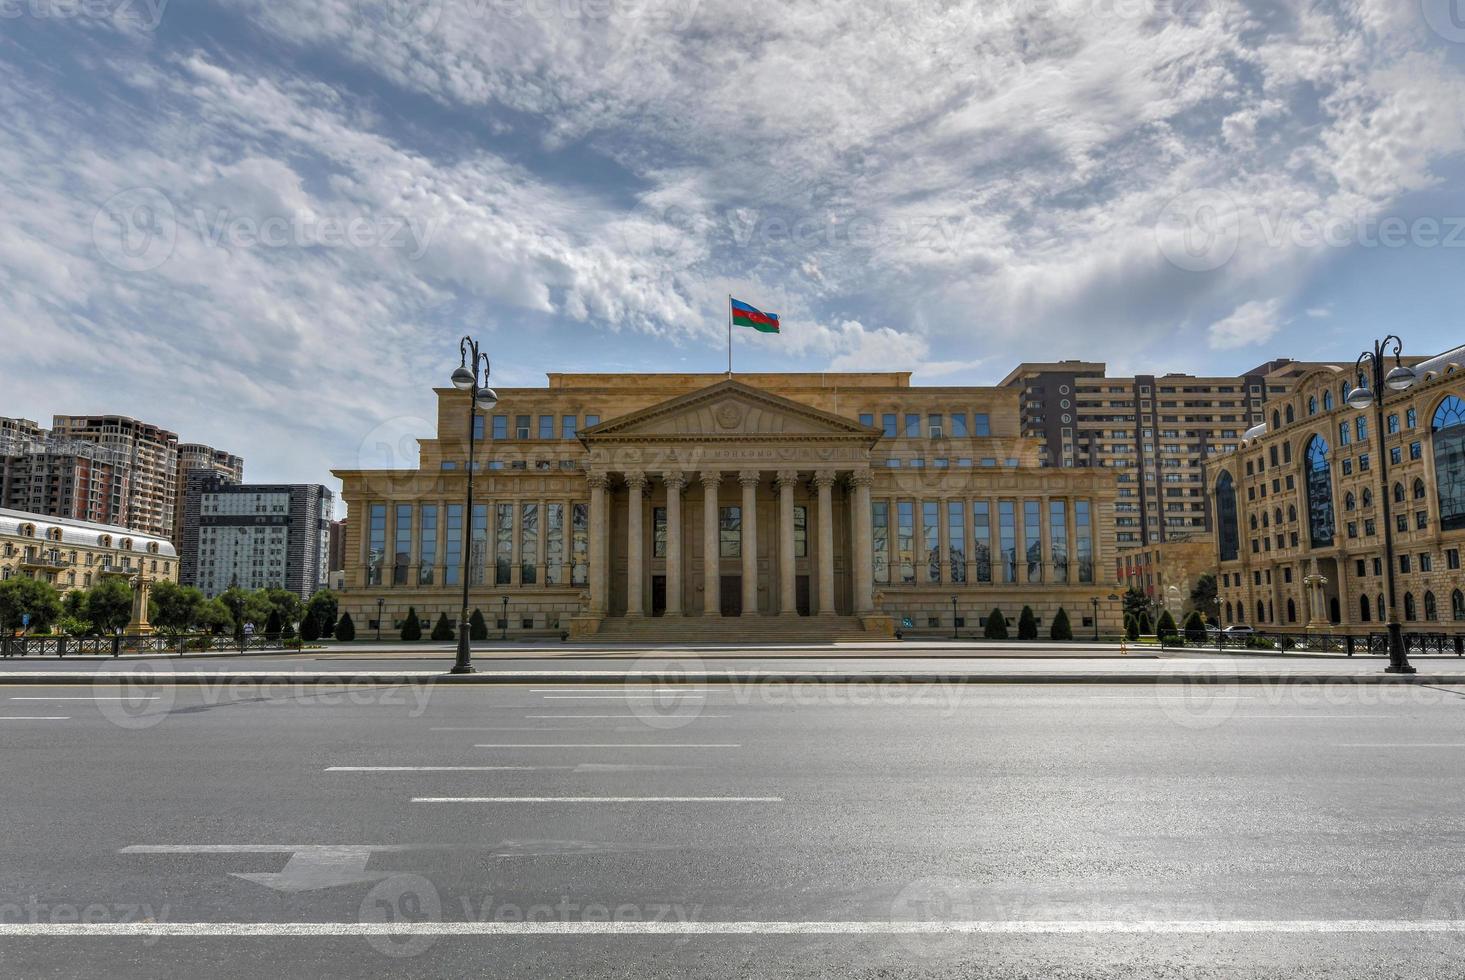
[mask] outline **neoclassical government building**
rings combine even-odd
[[[472,605],[494,628],[604,638],[852,638],[906,631],[970,635],[996,607],[1015,623],[1023,604],[1034,607],[1044,636],[1058,608],[1065,608],[1075,631],[1120,628],[1115,575],[1115,482],[1111,470],[1039,467],[1037,441],[1020,436],[1019,391],[984,387],[912,387],[908,372],[822,374],[549,374],[546,388],[501,389],[494,409],[474,415],[473,509],[465,510],[469,405],[466,392],[438,388],[437,438],[421,440],[417,470],[336,470],[347,506],[345,609],[365,637],[380,623],[384,633],[397,630],[410,606],[422,620],[457,619],[465,547]]]
[[[1403,392],[1386,392],[1381,432],[1374,408],[1359,412],[1345,404],[1349,389],[1358,382],[1351,367],[1322,366],[1301,377],[1287,396],[1267,402],[1265,420],[1248,431],[1237,448],[1207,460],[1209,492],[1217,526],[1218,588],[1222,622],[1284,632],[1334,628],[1355,633],[1382,630],[1389,614],[1383,531],[1392,528],[1397,613],[1407,632],[1456,632],[1465,627],[1465,354],[1464,346],[1412,364],[1419,381]]]

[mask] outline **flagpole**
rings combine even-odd
[[[728,317],[727,322],[728,344],[728,367],[727,374],[730,379],[733,373],[732,346],[732,299],[730,294],[728,294],[727,311]]]

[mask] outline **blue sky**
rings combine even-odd
[[[445,383],[462,332],[481,338],[500,385],[540,385],[549,370],[722,371],[727,293],[783,315],[782,336],[738,335],[739,369],[912,369],[918,383],[992,384],[1022,359],[1105,358],[1115,371],[1238,372],[1274,356],[1349,360],[1377,334],[1399,332],[1417,354],[1465,342],[1465,4],[1458,0],[999,0],[984,4],[880,0],[848,5],[698,0],[0,0],[0,329],[5,351],[2,415],[124,412],[246,456],[249,479],[329,482],[329,467],[410,463],[412,436],[431,436],[432,386]]]

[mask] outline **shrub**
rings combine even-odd
[[[280,639],[282,628],[281,617],[279,611],[275,609],[271,609],[266,620],[265,633],[268,640],[275,641]]]
[[[1199,612],[1193,610],[1185,620],[1184,629],[1185,638],[1188,643],[1199,644],[1204,644],[1207,638],[1205,625]]]
[[[335,638],[340,641],[352,641],[355,637],[355,632],[354,623],[349,613],[342,615],[336,623]]]
[[[1000,609],[994,608],[984,624],[984,638],[989,639],[1008,639],[1008,632],[1005,617]]]
[[[472,614],[469,621],[469,635],[471,640],[476,641],[486,640],[488,637],[488,632],[485,620],[480,610],[475,609]]]
[[[1071,641],[1073,637],[1070,621],[1065,609],[1060,608],[1054,618],[1050,630],[1050,639],[1057,641]]]
[[[1030,606],[1024,606],[1019,617],[1018,632],[1018,638],[1025,641],[1037,639],[1038,631],[1036,618]]]
[[[1178,631],[1173,617],[1168,609],[1162,611],[1156,625],[1156,631],[1157,635],[1163,638],[1172,638],[1176,636]]]
[[[453,640],[455,637],[455,632],[453,627],[445,613],[441,612],[431,633],[431,640],[442,641]]]
[[[410,606],[402,626],[400,636],[403,641],[419,641],[422,635],[420,622],[413,606]]]
[[[308,613],[301,624],[300,637],[303,642],[316,642],[320,637],[320,630],[318,621],[313,613]]]
[[[1128,640],[1133,641],[1137,641],[1140,635],[1140,628],[1139,621],[1133,615],[1126,615],[1124,623],[1125,634]]]
[[[1147,612],[1141,612],[1137,618],[1138,631],[1140,635],[1151,635],[1154,631],[1154,626]]]
[[[1270,640],[1266,638],[1254,635],[1248,635],[1245,646],[1251,649],[1275,649],[1275,644]]]

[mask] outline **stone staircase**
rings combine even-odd
[[[882,640],[887,637],[865,631],[858,617],[850,616],[782,618],[775,616],[712,618],[690,617],[646,617],[634,619],[610,617],[602,621],[599,631],[588,639],[600,642],[783,644],[817,643]]]

